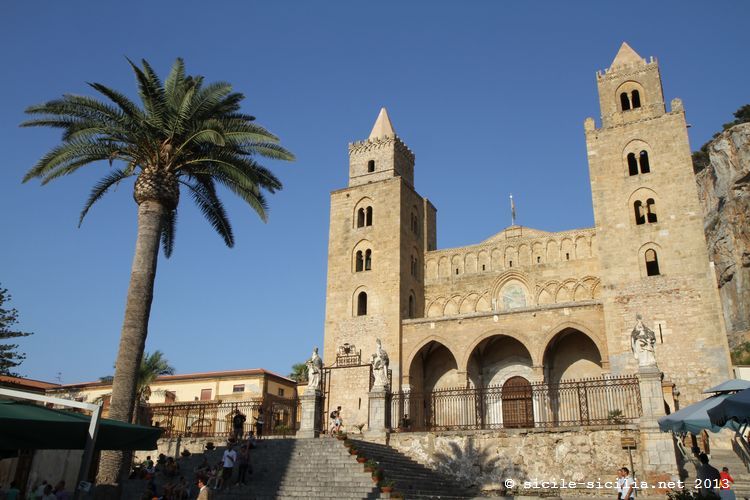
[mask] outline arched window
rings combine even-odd
[[[653,198],[649,198],[646,202],[646,217],[648,223],[653,223],[657,222],[657,216],[655,210],[655,202]]]
[[[635,219],[636,225],[641,225],[646,222],[646,218],[644,214],[644,208],[642,203],[640,200],[636,200],[634,203]]]
[[[357,228],[359,228],[364,227],[365,223],[365,212],[364,208],[360,208],[357,212]]]
[[[638,165],[636,157],[634,153],[629,153],[627,156],[628,169],[630,177],[638,174]]]
[[[373,210],[371,206],[368,206],[365,211],[365,226],[372,226],[373,214]]]
[[[367,169],[368,173],[374,172],[375,170],[375,161],[373,160],[369,160],[367,165]]]
[[[364,262],[363,255],[362,251],[358,251],[356,252],[355,265],[355,272],[359,272],[363,271],[364,267]]]
[[[645,253],[645,259],[647,275],[652,276],[660,275],[657,253],[652,249],[648,249]]]
[[[639,155],[640,171],[640,172],[644,174],[650,172],[650,166],[649,162],[648,153],[644,150],[642,150]]]
[[[641,106],[639,91],[637,90],[633,90],[632,93],[632,107],[633,109],[640,108]]]
[[[416,278],[418,277],[418,260],[416,257],[412,256],[411,261],[411,275]]]
[[[408,317],[410,318],[414,318],[415,316],[415,299],[413,293],[411,293],[409,297],[408,306]]]
[[[622,111],[630,110],[631,109],[629,97],[627,93],[628,92],[622,92],[620,95],[620,99]]]
[[[371,260],[372,262],[371,253],[372,253],[370,249],[365,250],[364,265],[364,269],[367,271],[371,270]]]
[[[419,235],[419,219],[417,215],[413,213],[411,216],[411,228],[413,233],[417,236]]]
[[[357,316],[362,316],[367,315],[367,295],[365,291],[358,293],[357,300]]]

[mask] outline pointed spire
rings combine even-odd
[[[368,139],[372,139],[385,136],[390,137],[394,137],[395,133],[386,109],[385,107],[381,108],[381,109],[374,125]]]
[[[645,62],[643,58],[633,49],[626,43],[628,42],[623,42],[617,54],[610,67],[610,69],[631,65],[631,64]]]

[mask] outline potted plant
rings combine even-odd
[[[356,424],[355,427],[356,428],[358,429],[359,434],[362,434],[363,429],[365,425],[364,423],[359,423],[361,424]]]
[[[383,480],[384,475],[382,469],[379,468],[374,470],[372,474],[372,478],[374,483],[378,483]]]
[[[205,444],[205,448],[207,451],[211,451],[214,450],[215,446],[213,442],[210,441]]]
[[[402,493],[393,491],[390,494],[390,498],[393,499],[403,499],[404,497]]]
[[[371,459],[368,459],[364,464],[364,471],[367,472],[371,472],[371,473],[376,469],[378,464],[375,460]]]
[[[349,448],[349,451],[351,455],[357,455],[358,453],[358,449],[357,451],[356,447],[353,446]]]
[[[394,485],[396,483],[392,480],[381,480],[379,484],[381,492],[386,493],[391,493]]]
[[[362,454],[360,453],[358,454],[356,459],[358,463],[360,463],[364,464],[367,460],[367,458]]]
[[[340,430],[339,430],[336,435],[336,437],[338,440],[342,440],[342,441],[347,439],[347,434],[344,432]]]

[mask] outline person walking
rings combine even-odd
[[[250,467],[250,453],[249,446],[246,444],[241,447],[239,455],[237,460],[238,468],[238,475],[237,484],[245,484],[248,470]]]
[[[18,500],[21,498],[19,489],[16,481],[11,481],[9,488],[5,493],[5,500]]]
[[[258,416],[253,418],[255,419],[256,435],[257,439],[262,439],[263,426],[265,422],[264,417],[264,411],[262,407],[258,410]]]
[[[623,478],[622,487],[622,500],[630,500],[635,498],[635,483],[634,479],[630,475],[630,470],[626,467],[621,468]]]
[[[625,482],[623,474],[623,470],[621,468],[617,470],[616,477],[616,488],[617,500],[622,500],[624,491],[623,492],[623,487]]]
[[[722,500],[735,500],[736,498],[735,492],[731,489],[734,482],[734,480],[729,473],[729,469],[727,467],[723,467],[720,473],[720,489],[719,494]]]
[[[233,472],[234,465],[237,461],[237,452],[233,449],[233,445],[229,444],[227,448],[224,452],[222,459],[222,489],[228,485]]]
[[[232,417],[233,435],[234,439],[238,441],[242,439],[244,425],[247,417],[236,408],[233,418]]]

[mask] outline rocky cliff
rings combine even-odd
[[[702,202],[709,256],[715,265],[729,341],[731,349],[744,340],[750,340],[750,122],[731,127],[714,138],[706,147],[711,162],[696,174],[699,196]]]

